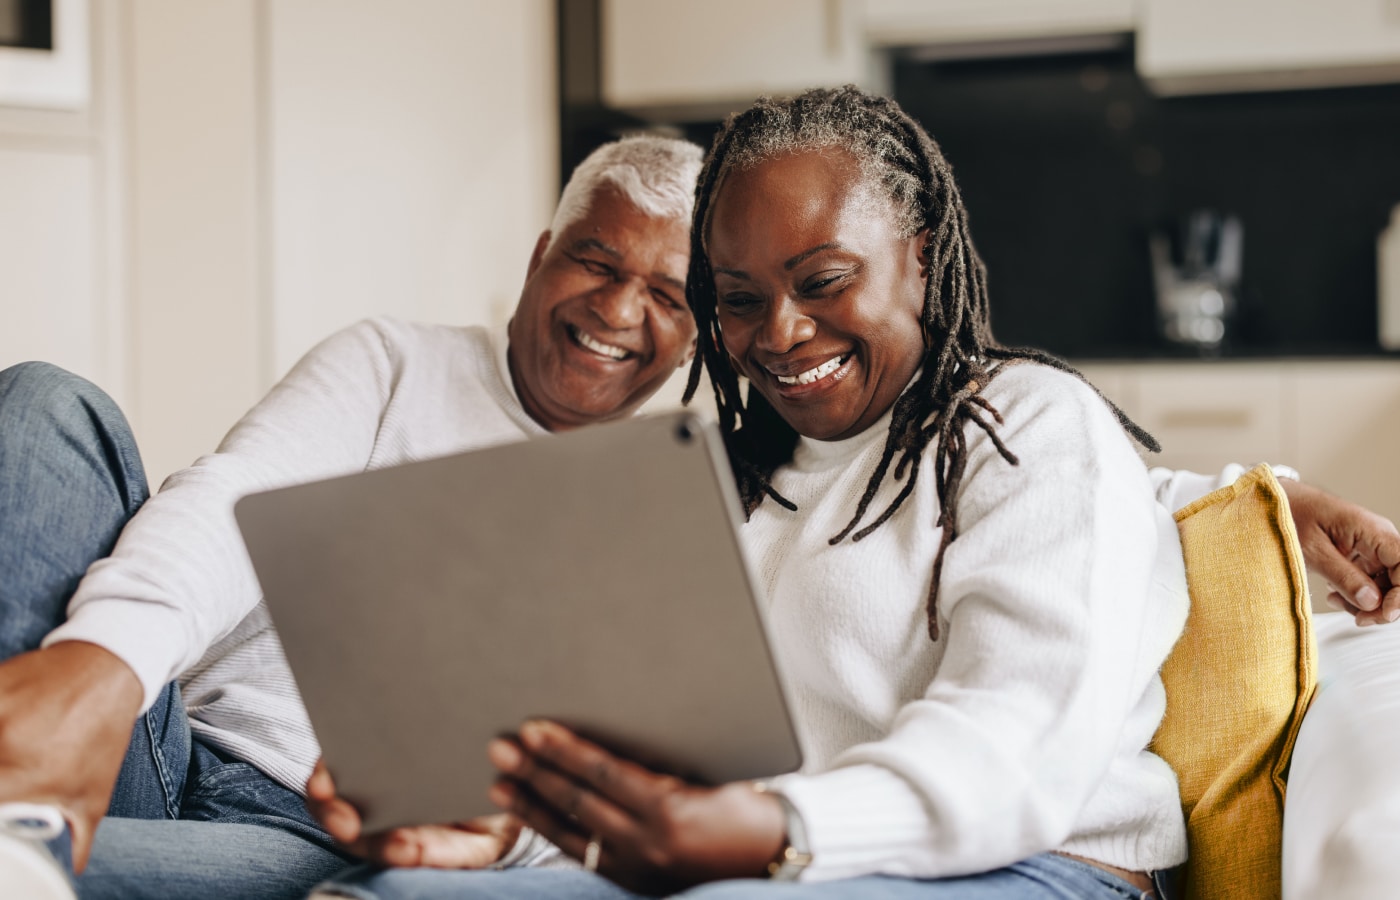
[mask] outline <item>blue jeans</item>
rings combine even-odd
[[[97,830],[89,865],[75,886],[83,898],[203,897],[238,898],[302,897],[310,886],[346,866],[346,860],[306,811],[301,797],[249,765],[193,740],[177,686],[171,683],[137,723],[106,817]],[[89,564],[109,554],[125,524],[149,496],[145,475],[129,425],[112,400],[90,383],[50,365],[29,362],[0,371],[0,661],[32,649],[65,618],[68,601]],[[62,861],[66,855],[66,835],[50,847]]]
[[[675,895],[686,900],[1122,900],[1144,896],[1130,884],[1094,866],[1054,854],[1043,854],[998,870],[977,875],[931,880],[878,876],[869,876],[812,884],[778,883],[761,880],[731,880],[704,885]],[[323,885],[321,890],[356,900],[522,900],[545,897],[563,900],[641,900],[641,895],[634,894],[595,874],[574,870],[523,870],[459,872],[424,869],[377,870],[367,867]]]

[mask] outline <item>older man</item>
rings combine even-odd
[[[91,865],[77,884],[84,896],[296,896],[345,862],[303,806],[302,793],[319,751],[229,512],[234,498],[251,491],[523,439],[631,414],[689,357],[696,333],[684,296],[690,210],[702,151],[682,141],[641,137],[604,146],[580,165],[564,192],[553,224],[536,242],[517,309],[507,329],[458,328],[373,319],[336,334],[310,352],[227,436],[217,451],[177,474],[149,501],[140,461],[122,415],[98,389],[53,367],[31,363],[0,372],[0,660],[0,805],[0,860],[0,873],[46,880],[37,852],[14,833],[51,837],[45,821],[57,809],[70,829],[73,860],[82,870],[101,819]]]

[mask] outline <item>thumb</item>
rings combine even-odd
[[[1310,565],[1331,584],[1342,597],[1358,610],[1373,611],[1379,606],[1382,594],[1375,582],[1366,571],[1344,556],[1329,539],[1320,534],[1314,538],[1308,554]]]

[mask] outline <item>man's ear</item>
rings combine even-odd
[[[549,245],[551,237],[551,231],[545,230],[540,235],[532,252],[527,269],[527,279],[533,275],[542,262],[546,251]]]
[[[694,356],[697,350],[698,344],[698,337],[691,340],[689,348],[681,362],[679,363],[677,368],[683,368],[692,362]]]

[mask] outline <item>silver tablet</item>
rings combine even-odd
[[[714,427],[685,412],[639,419],[243,497],[234,510],[283,645],[337,788],[362,811],[367,829],[464,819],[496,811],[485,796],[496,774],[486,759],[486,743],[530,717],[549,717],[655,768],[711,783],[779,774],[797,768],[801,758],[737,536],[741,513],[721,440]]]

